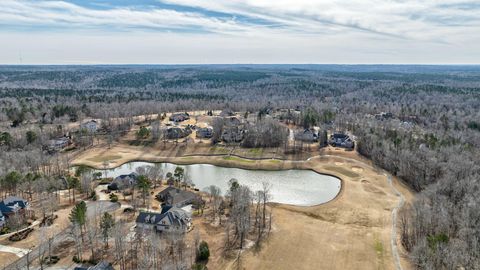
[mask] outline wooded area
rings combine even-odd
[[[271,108],[288,110],[281,118],[307,127],[315,125],[337,131],[348,131],[356,136],[357,150],[376,164],[402,179],[409,187],[418,192],[415,202],[405,207],[400,216],[402,243],[418,269],[477,269],[480,264],[480,112],[480,67],[454,66],[449,67],[409,66],[194,66],[165,67],[159,66],[7,67],[0,67],[0,170],[1,197],[7,194],[41,195],[69,185],[58,181],[59,177],[69,166],[68,155],[50,154],[44,147],[49,140],[65,135],[69,130],[69,124],[89,119],[102,119],[102,134],[114,142],[134,124],[134,116],[198,110],[229,110],[258,114],[258,120],[242,143],[245,147],[281,146],[285,141],[289,131],[272,119],[262,119],[262,115]],[[250,209],[240,201],[258,201],[257,207],[268,198],[268,187],[261,193],[255,194],[239,185],[231,189],[231,209],[234,217],[227,226],[236,236],[226,240],[225,246],[242,246],[245,232],[258,229],[259,239],[267,229],[266,209]],[[76,137],[76,145],[86,147],[96,138],[85,131]],[[244,222],[251,210],[255,212],[255,228]],[[217,206],[216,191],[211,191],[213,201]],[[290,110],[300,112],[301,117],[291,114]]]

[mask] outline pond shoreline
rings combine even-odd
[[[253,171],[277,171],[300,170],[310,171],[323,176],[332,177],[338,179],[340,187],[338,191],[334,197],[327,201],[310,205],[301,205],[277,202],[271,202],[272,205],[281,205],[305,208],[314,207],[327,204],[336,200],[342,196],[344,192],[344,179],[337,173],[330,171],[322,170],[318,170],[313,163],[314,157],[304,160],[295,161],[267,158],[269,159],[253,159],[237,156],[233,160],[229,158],[231,155],[226,154],[224,155],[193,155],[178,157],[147,157],[123,159],[122,162],[109,162],[109,166],[105,167],[101,166],[98,162],[73,162],[71,166],[86,166],[96,170],[112,170],[120,167],[126,164],[136,162],[159,163],[168,163],[182,166],[195,165],[211,165],[223,168],[232,168]]]

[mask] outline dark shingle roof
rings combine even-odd
[[[138,174],[134,172],[131,172],[133,173],[118,176],[113,180],[111,184],[108,185],[108,188],[114,190],[119,189],[123,189],[127,187],[135,184],[138,176]],[[132,184],[131,182],[132,180]]]
[[[19,197],[13,196],[9,196],[0,202],[0,213],[10,213],[14,211],[14,206],[17,205],[18,205],[19,208],[22,209],[26,208],[28,206],[28,202],[25,200]],[[0,215],[1,216],[4,214]]]
[[[156,198],[160,200],[167,201],[172,205],[182,205],[190,203],[195,200],[199,198],[199,195],[196,194],[190,191],[183,190],[173,187],[167,187],[167,188],[160,192],[156,195]]]
[[[333,138],[338,139],[345,139],[349,136],[348,135],[341,133],[335,133],[334,135],[333,133]]]
[[[170,206],[162,207],[162,213],[154,212],[140,212],[136,220],[137,223],[154,224],[159,226],[163,226],[163,224],[158,223],[165,218],[169,219],[170,224],[177,227],[182,227],[187,225],[188,219],[189,217],[186,211],[182,210],[182,209]]]

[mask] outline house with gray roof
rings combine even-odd
[[[168,205],[172,205],[176,207],[183,207],[187,205],[192,204],[197,201],[201,200],[201,196],[191,191],[185,190],[170,186],[160,192],[155,196],[157,200],[161,201]]]
[[[64,137],[57,138],[55,139],[49,140],[47,145],[45,147],[50,151],[59,151],[71,144],[71,139],[68,137],[64,136]]]
[[[97,130],[97,121],[93,119],[81,124],[80,126],[80,130],[84,130],[89,133],[95,133]]]
[[[206,127],[204,128],[198,128],[196,132],[196,137],[199,138],[212,138],[213,134],[213,129],[210,127]]]
[[[330,136],[330,140],[329,141],[330,145],[337,147],[342,147],[350,149],[353,149],[355,145],[354,141],[351,139],[349,135],[342,133],[335,133]]]
[[[161,213],[155,212],[140,212],[136,220],[137,229],[149,230],[153,230],[157,232],[176,232],[185,232],[189,231],[192,225],[191,218],[189,213],[182,209],[170,206],[163,206]]]
[[[139,176],[137,173],[133,172],[132,173],[118,176],[108,185],[108,189],[111,190],[122,190],[133,186],[136,185],[138,176]]]
[[[192,132],[190,128],[171,127],[170,127],[167,130],[167,139],[177,139],[184,138],[191,134],[191,132]]]
[[[186,120],[190,119],[189,115],[186,111],[185,113],[178,113],[172,114],[169,118],[170,121],[175,122],[182,122]]]
[[[305,129],[302,131],[300,131],[295,134],[295,138],[302,141],[307,142],[314,142],[318,141],[318,133],[313,129]]]

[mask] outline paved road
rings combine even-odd
[[[87,201],[87,216],[91,218],[97,213],[102,214],[105,212],[110,212],[114,211],[120,207],[117,203],[112,203],[108,201]],[[28,256],[24,256],[27,254],[26,253],[16,261],[3,268],[7,270],[26,269],[27,267],[28,261],[32,261],[39,257],[39,247],[37,246],[32,249]],[[68,232],[69,228],[67,227],[56,234],[55,239],[53,245],[57,245],[70,237]],[[42,246],[43,250],[47,250],[47,243]],[[27,262],[27,257],[29,258]]]

